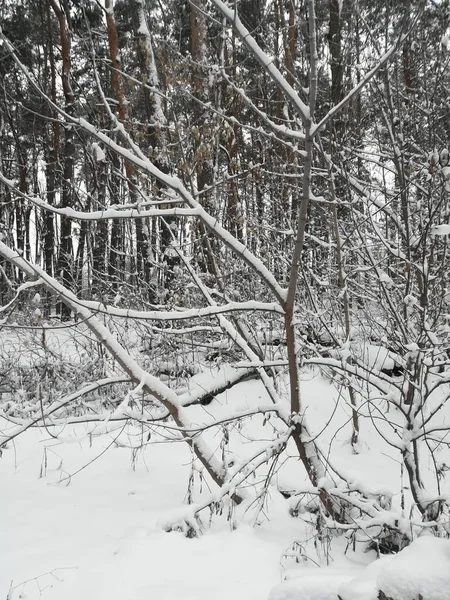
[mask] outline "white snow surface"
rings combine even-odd
[[[418,599],[421,595],[424,600],[450,600],[450,540],[427,536],[418,538],[408,547],[392,558],[384,568],[380,569],[377,579],[377,585],[387,596],[396,600],[405,600]]]
[[[305,568],[300,576],[293,579],[288,579],[282,583],[274,587],[269,595],[268,600],[337,600],[337,591],[342,583],[354,578],[355,570],[330,567],[319,568]]]
[[[29,430],[8,445],[0,459],[0,599],[11,600],[147,600],[151,598],[201,600],[338,600],[376,600],[379,588],[395,600],[417,600],[420,592],[425,600],[450,600],[450,541],[423,536],[398,555],[375,560],[375,552],[364,553],[364,543],[354,552],[347,548],[346,536],[335,539],[325,553],[314,546],[313,531],[303,518],[291,518],[289,511],[295,504],[295,498],[285,500],[275,489],[307,488],[306,477],[293,449],[269,487],[267,501],[260,512],[247,505],[234,510],[231,521],[227,520],[227,504],[222,517],[216,516],[197,539],[188,539],[180,532],[164,532],[165,524],[177,522],[177,517],[194,514],[192,509],[218,490],[207,477],[192,469],[192,455],[186,443],[168,443],[164,433],[153,432],[151,440],[142,439],[140,425],[86,424]],[[342,391],[312,371],[302,373],[302,390],[312,430],[322,431],[324,421],[333,424],[319,435],[323,447],[330,447],[337,465],[353,485],[369,494],[385,494],[398,503],[400,496],[399,462],[380,449],[369,420],[364,420],[359,454],[353,454],[349,442],[349,406],[340,400],[338,411],[336,405]],[[261,383],[250,379],[216,397],[210,405],[186,408],[193,423],[210,423],[212,419],[250,411],[259,406],[271,406]],[[263,424],[266,415],[259,414],[230,429],[230,447],[226,455],[238,465],[268,445],[269,426]],[[219,454],[220,435],[213,427],[204,433],[207,445]],[[188,484],[191,476],[195,481],[191,508],[188,504]],[[0,421],[0,430],[6,432],[15,425]],[[199,386],[206,383],[207,376],[193,378]],[[219,375],[233,378],[234,372],[230,368]],[[202,512],[202,519],[208,525],[209,511]],[[373,362],[377,364],[381,354],[377,348]]]
[[[244,525],[233,532],[228,524],[207,532],[197,539],[188,539],[179,532],[164,532],[158,524],[159,518],[183,504],[189,473],[190,452],[184,444],[155,445],[136,458],[133,469],[129,448],[114,445],[100,456],[112,438],[80,438],[80,427],[64,433],[65,444],[50,439],[46,432],[29,431],[4,453],[0,463],[1,490],[0,501],[0,599],[16,600],[20,598],[50,600],[148,600],[152,598],[171,600],[229,599],[256,600],[267,597],[268,590],[280,580],[279,560],[283,541],[287,546],[290,534],[285,522],[284,533],[274,535],[269,527],[264,530]],[[70,479],[64,479],[91,461],[95,461]]]
[[[434,235],[449,235],[450,233],[450,225],[446,224],[442,224],[434,227],[431,232]]]
[[[395,366],[400,364],[400,358],[394,353],[388,350],[384,347],[371,344],[366,344],[361,349],[357,349],[357,356],[359,352],[361,354],[363,360],[369,368],[374,368],[378,370],[385,369],[389,370],[394,369]]]
[[[363,568],[355,575],[357,564],[352,568],[348,565],[333,566],[322,568],[306,568],[293,579],[289,579],[272,589],[268,600],[337,600],[338,596],[343,600],[376,600],[381,589],[388,598],[395,600],[417,600],[421,597],[425,600],[450,600],[450,540],[425,536],[417,539],[409,546],[396,555],[384,556]]]
[[[392,556],[384,556],[368,565],[365,569],[361,571],[359,575],[340,585],[336,591],[340,596],[342,600],[377,600],[379,590],[377,584],[377,577],[381,570],[392,560]],[[414,600],[412,598],[408,600]]]

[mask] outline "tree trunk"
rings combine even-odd
[[[70,116],[74,116],[74,95],[71,82],[71,43],[67,20],[63,10],[57,0],[49,0],[53,10],[58,20],[60,33],[62,61],[62,84],[65,101],[65,110]],[[73,267],[73,249],[71,220],[64,216],[60,217],[60,244],[57,269],[57,273],[65,287],[73,289],[74,280]],[[73,188],[75,153],[74,133],[72,126],[67,126],[64,132],[64,157],[61,206],[65,208],[72,208],[74,204],[74,195]],[[65,303],[61,303],[61,317],[70,318],[70,310]]]
[[[121,68],[121,63],[119,53],[117,28],[114,15],[113,0],[105,0],[107,30],[109,53],[111,64],[111,83],[112,95],[117,104],[118,116],[119,122],[123,124],[126,130],[129,131],[128,112],[128,105],[125,97],[123,79],[120,72]],[[117,289],[120,280],[124,280],[125,274],[124,266],[125,246],[123,236],[123,228],[120,223],[113,221],[112,227],[110,260],[112,260],[110,267],[110,273],[114,272],[113,287]],[[133,164],[129,160],[125,159],[124,164],[130,202],[135,205],[138,200],[138,196],[136,186],[136,170]]]

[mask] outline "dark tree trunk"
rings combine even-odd
[[[49,0],[53,10],[58,20],[60,34],[62,61],[62,84],[65,101],[65,110],[69,116],[74,115],[74,95],[71,80],[71,40],[66,15],[57,0]],[[61,215],[60,224],[60,243],[57,270],[57,274],[68,289],[73,289],[74,284],[73,261],[72,226],[71,220]],[[73,186],[75,153],[74,132],[72,126],[66,126],[64,131],[63,172],[61,205],[65,208],[74,206],[74,197]],[[60,306],[62,318],[70,318],[70,310],[62,302]]]

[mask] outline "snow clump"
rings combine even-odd
[[[267,600],[378,600],[382,599],[395,600],[450,600],[450,540],[428,536],[424,536],[417,539],[396,555],[384,556],[365,567],[356,577],[349,576],[349,571],[331,568],[301,569],[295,578],[287,580],[273,588]]]

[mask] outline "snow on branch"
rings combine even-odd
[[[73,393],[59,400],[54,402],[35,417],[19,424],[15,427],[0,435],[0,446],[10,441],[31,427],[41,422],[47,425],[45,419],[62,408],[72,403],[79,398],[106,386],[119,383],[125,383],[130,381],[130,378],[126,376],[113,376],[96,381],[85,386]],[[9,415],[0,413],[7,420],[11,420]],[[66,419],[61,419],[58,424],[65,424]]]
[[[32,281],[26,282],[20,285],[15,291],[15,295],[6,305],[0,306],[0,314],[10,309],[15,303],[18,299],[20,295],[23,291],[29,290],[31,288],[41,285],[41,283],[38,279],[37,281]]]
[[[176,321],[206,317],[227,313],[242,311],[260,311],[277,313],[283,316],[284,312],[280,305],[276,303],[267,303],[255,301],[239,302],[232,302],[222,305],[217,305],[184,310],[162,311],[142,311],[130,309],[123,309],[103,304],[99,302],[78,300],[80,305],[96,312],[107,314],[111,316],[136,319],[139,320],[152,320],[165,321],[172,320]]]
[[[196,520],[201,512],[213,504],[220,503],[226,495],[235,493],[236,488],[241,494],[240,486],[257,471],[259,467],[276,458],[285,448],[292,434],[293,428],[291,427],[276,439],[272,440],[240,464],[235,464],[235,472],[223,486],[219,492],[210,494],[204,501],[194,504],[192,504],[181,512],[177,511],[177,515],[175,519],[173,512],[158,523],[166,530],[172,530],[180,525],[180,519],[189,523],[192,518]]]
[[[384,66],[394,55],[413,30],[418,21],[419,12],[409,31],[399,36],[395,42],[385,53],[379,60],[378,62],[361,80],[344,98],[327,113],[317,125],[313,125],[311,129],[311,135],[316,136],[314,135],[324,128],[326,124],[352,100],[370,81]]]
[[[246,91],[236,85],[228,75],[223,68],[220,71],[222,77],[226,82],[242,99],[263,121],[267,125],[277,134],[291,138],[297,141],[305,141],[305,136],[304,132],[294,130],[289,127],[275,123],[266,113],[258,108],[245,92]],[[235,117],[232,117],[228,119],[242,127]]]
[[[250,361],[258,360],[258,356],[254,351],[243,333],[243,327],[238,328],[242,331],[238,331],[231,321],[222,315],[218,315],[218,321],[223,330],[241,349]],[[192,268],[190,262],[178,248],[176,248],[177,253],[200,291],[211,307],[217,307],[216,303],[201,279]],[[271,379],[263,368],[258,368],[259,376],[273,402],[277,404],[279,396]],[[287,410],[284,415],[285,423],[289,419]]]
[[[195,216],[199,214],[198,210],[193,208],[188,209],[182,208],[161,209],[157,208],[144,210],[136,208],[127,209],[110,207],[104,210],[92,211],[79,211],[69,207],[61,208],[51,205],[37,197],[20,192],[14,184],[14,182],[8,179],[0,171],[0,181],[6,185],[21,197],[29,201],[36,206],[51,213],[62,215],[69,218],[81,221],[94,221],[120,219],[137,219],[149,217],[155,217],[176,216],[180,217]]]
[[[242,42],[270,76],[276,84],[283,92],[292,103],[304,123],[308,121],[310,117],[310,112],[308,107],[301,99],[298,94],[288,82],[276,66],[273,58],[266,54],[259,46],[248,30],[243,24],[236,11],[228,7],[225,3],[220,0],[212,0],[212,4],[216,7],[235,29]]]

